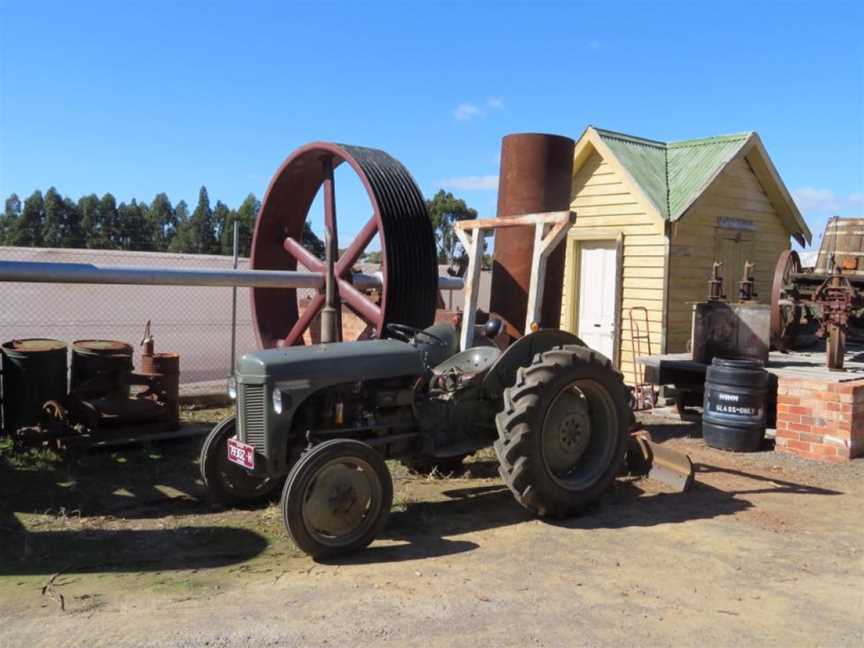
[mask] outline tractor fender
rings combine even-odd
[[[561,345],[570,345],[587,346],[580,338],[569,332],[558,329],[541,329],[520,338],[503,352],[489,370],[483,382],[483,387],[494,399],[502,396],[504,389],[514,384],[516,379],[516,374],[519,368],[529,366],[536,354],[544,352]]]

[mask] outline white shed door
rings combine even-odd
[[[580,265],[578,331],[579,337],[592,348],[613,359],[615,334],[615,308],[617,289],[617,244],[613,241],[585,241],[580,244]]]

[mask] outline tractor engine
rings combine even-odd
[[[415,427],[414,406],[416,377],[406,376],[346,383],[330,386],[315,393],[305,400],[295,416],[292,425],[293,438],[316,443],[330,438],[343,437],[347,434],[358,436],[373,444],[383,441],[398,434],[411,431]]]

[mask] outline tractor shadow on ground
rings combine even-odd
[[[54,573],[90,573],[189,570],[226,566],[247,561],[262,553],[268,546],[267,540],[256,532],[240,528],[213,526],[180,527],[171,529],[127,530],[93,529],[60,531],[29,531],[22,528],[14,529],[15,519],[0,515],[4,540],[0,552],[0,577],[12,575],[48,575]]]
[[[125,447],[113,450],[66,450],[63,454],[44,459],[45,452],[15,455],[9,452],[0,458],[0,490],[3,494],[0,509],[18,512],[80,517],[109,516],[124,519],[146,519],[161,518],[167,515],[186,515],[211,510],[199,476],[198,455],[202,441],[197,438]]]
[[[696,485],[686,493],[658,491],[656,485],[638,477],[620,477],[598,503],[580,516],[565,520],[546,520],[547,524],[563,529],[615,529],[673,524],[731,516],[754,507],[748,496],[762,493],[824,496],[841,495],[838,491],[804,485],[761,475],[704,464],[696,464]],[[392,513],[388,524],[379,537],[397,543],[375,546],[362,553],[332,561],[338,564],[360,564],[407,561],[465,552],[479,548],[478,543],[457,536],[528,522],[535,519],[519,505],[505,486],[497,485],[445,489],[440,493],[445,499],[434,501],[420,501],[407,504],[405,510]],[[718,476],[741,485],[734,488],[719,488],[699,480]]]
[[[213,512],[198,479],[197,459],[201,440],[185,440],[106,451],[69,452],[61,456],[40,452],[18,455],[5,452],[0,460],[0,575],[107,572],[184,570],[224,566],[247,561],[265,550],[268,540],[254,530],[220,525],[173,526],[170,517]],[[167,528],[129,529],[129,521],[167,518]],[[39,515],[39,519],[25,528],[16,514]]]

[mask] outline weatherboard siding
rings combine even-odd
[[[745,158],[740,158],[733,161],[690,211],[673,225],[670,252],[670,275],[667,341],[667,352],[684,352],[689,338],[692,303],[705,300],[713,262],[721,253],[721,239],[734,237],[737,231],[719,227],[720,219],[740,219],[752,223],[752,231],[741,231],[740,256],[754,263],[755,288],[760,302],[770,302],[770,287],[776,262],[781,251],[789,247],[790,234]],[[737,300],[737,288],[743,273],[743,262],[740,267],[723,267],[724,286],[728,301]]]
[[[619,358],[619,367],[628,383],[633,383],[632,351],[628,313],[633,306],[644,306],[648,311],[652,354],[661,352],[665,279],[664,269],[665,265],[666,238],[663,223],[648,214],[628,188],[620,174],[602,159],[598,153],[593,152],[576,172],[573,181],[571,210],[575,212],[575,221],[566,240],[567,249],[562,304],[562,328],[578,334],[578,245],[582,237],[613,239],[622,236],[622,283],[619,287],[621,308],[617,345]]]

